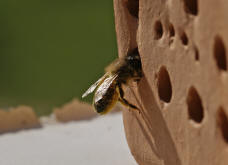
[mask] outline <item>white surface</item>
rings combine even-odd
[[[122,117],[121,114],[110,114],[88,121],[73,122],[65,124],[60,124],[48,125],[41,129],[29,130],[5,134],[0,136],[0,165],[136,165],[134,158],[131,155],[126,142],[123,127]]]

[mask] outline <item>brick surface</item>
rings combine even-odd
[[[132,153],[136,160],[141,165],[149,165],[153,164],[158,165],[199,165],[203,164],[214,165],[223,165],[228,164],[228,65],[227,53],[228,41],[228,1],[222,0],[209,0],[205,1],[199,0],[158,0],[154,1],[150,0],[129,0],[114,0],[115,20],[119,56],[124,56],[128,51],[138,47],[142,62],[144,75],[141,81],[137,84],[133,84],[131,88],[128,92],[127,98],[136,104],[141,110],[141,114],[131,111],[124,111],[124,123],[127,140]]]

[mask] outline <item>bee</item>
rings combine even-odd
[[[132,108],[136,110],[139,110],[136,106],[128,102],[124,97],[124,91],[122,87],[124,85],[129,85],[130,82],[134,81],[138,81],[141,79],[142,75],[142,70],[141,61],[138,50],[137,48],[132,51],[128,53],[125,57],[119,58],[112,62],[109,66],[105,68],[106,73],[96,82],[92,85],[90,87],[82,96],[82,98],[86,97],[86,96],[94,91],[95,91],[94,97],[93,100],[93,105],[95,109],[96,112],[100,114],[105,114],[109,112],[118,101],[125,106]]]

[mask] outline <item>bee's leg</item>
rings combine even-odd
[[[124,106],[129,107],[133,109],[138,111],[139,112],[140,112],[138,108],[132,104],[127,101],[124,97],[124,92],[120,84],[118,86],[120,96],[119,100],[121,104],[122,103]]]
[[[130,103],[125,99],[121,98],[119,98],[119,102],[125,106],[128,107],[133,108],[135,110],[139,111],[139,109],[135,106]]]

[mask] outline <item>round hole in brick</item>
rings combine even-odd
[[[160,21],[156,21],[154,27],[154,39],[156,39],[157,40],[161,38],[163,34],[163,27],[161,22]]]
[[[223,42],[221,38],[222,37],[217,36],[215,37],[214,46],[214,56],[217,66],[220,70],[227,70],[226,52],[226,50]]]
[[[174,37],[175,35],[175,31],[174,27],[170,22],[169,27],[169,35],[170,37]]]
[[[184,0],[184,7],[186,12],[193,15],[197,15],[198,13],[198,0]]]
[[[182,42],[183,45],[188,45],[188,38],[185,32],[182,32],[180,36],[180,38]]]
[[[197,91],[194,87],[191,87],[188,92],[187,100],[187,104],[188,110],[189,119],[195,121],[193,122],[199,123],[203,120],[204,114],[204,112],[201,99]]]
[[[128,0],[126,4],[127,6],[127,8],[130,14],[135,17],[138,18],[139,8],[139,0]]]
[[[228,143],[228,117],[227,117],[225,112],[223,108],[221,106],[218,110],[217,115],[217,124],[221,132],[221,134],[225,142]]]
[[[197,47],[195,47],[194,50],[195,56],[195,60],[198,61],[199,61],[199,51]]]
[[[161,100],[168,103],[170,102],[172,95],[172,87],[169,75],[167,69],[163,66],[162,66],[159,71],[158,76],[158,85],[157,83],[158,89],[158,93]]]

